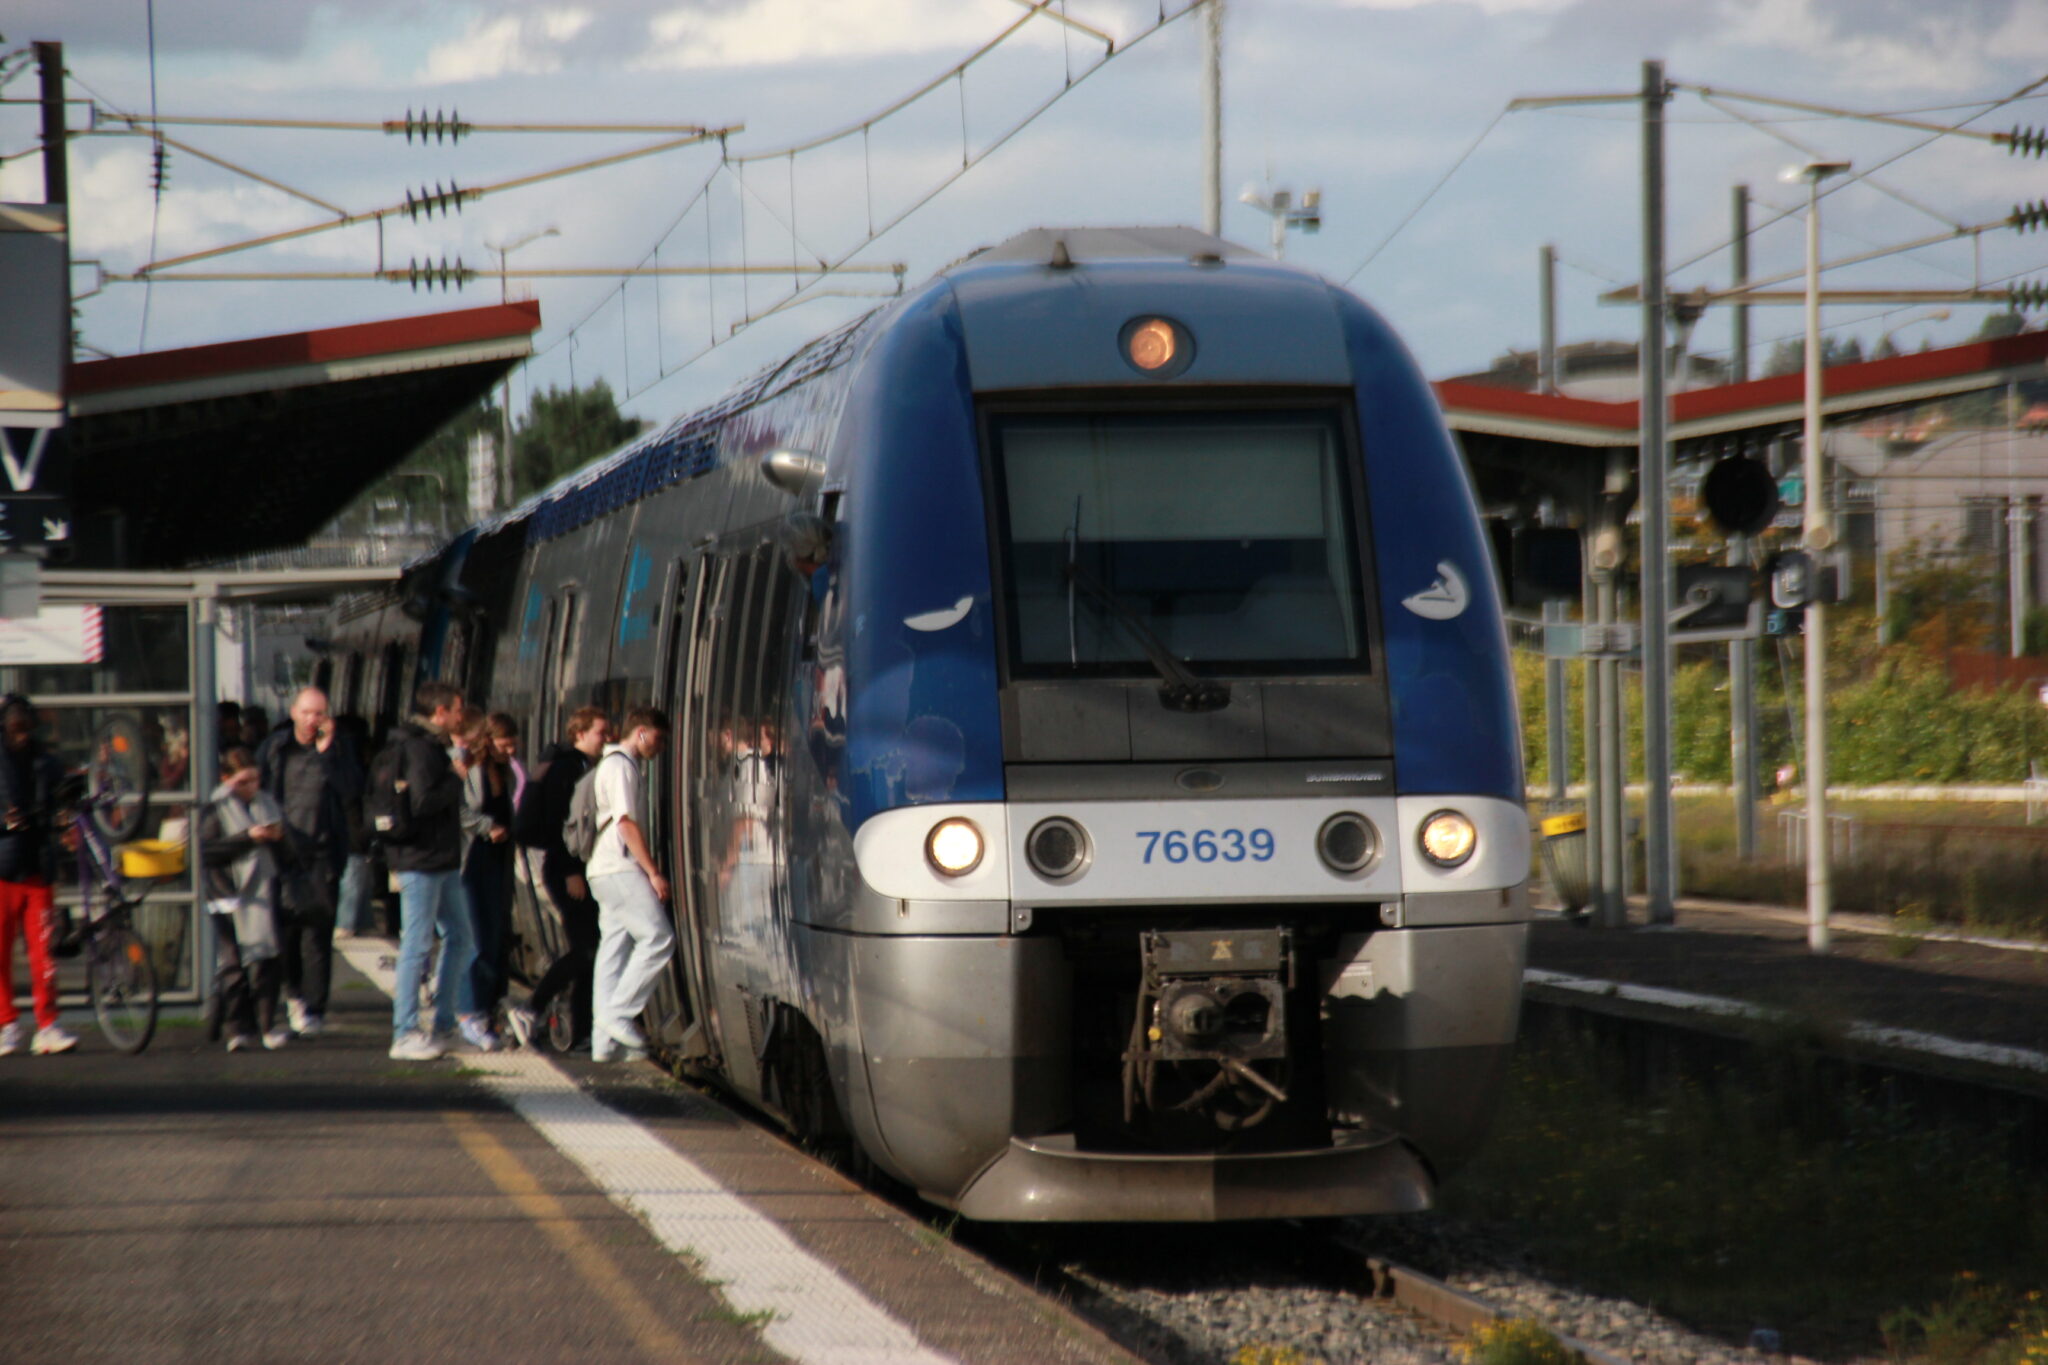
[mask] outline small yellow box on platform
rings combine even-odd
[[[186,847],[184,843],[155,839],[144,839],[119,845],[117,850],[120,859],[121,875],[130,878],[158,878],[182,875],[186,868]]]

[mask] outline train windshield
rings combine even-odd
[[[1161,650],[1198,668],[1213,664],[1218,672],[1359,672],[1367,668],[1364,597],[1346,441],[1335,411],[1293,409],[1250,412],[998,413],[991,416],[994,479],[1003,557],[1011,671],[1015,676],[1140,675],[1154,667]]]

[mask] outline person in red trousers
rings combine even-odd
[[[37,737],[38,715],[27,698],[12,694],[0,699],[0,1057],[20,1050],[25,1042],[35,1055],[52,1055],[75,1048],[78,1040],[59,1025],[56,974],[51,945],[54,798],[65,773],[60,762],[43,748]],[[13,944],[18,934],[26,941],[36,1028],[30,1039],[12,997]]]

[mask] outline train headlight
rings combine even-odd
[[[1342,812],[1326,820],[1317,835],[1316,846],[1319,856],[1332,871],[1346,875],[1356,874],[1366,870],[1378,861],[1381,845],[1377,830],[1368,819],[1354,812]]]
[[[1441,809],[1427,817],[1420,826],[1418,841],[1422,853],[1436,865],[1447,868],[1460,866],[1472,856],[1477,844],[1477,831],[1472,821],[1460,812]]]
[[[1153,318],[1142,323],[1132,331],[1128,344],[1128,350],[1131,362],[1141,370],[1156,371],[1170,364],[1175,357],[1178,346],[1172,325],[1163,319]]]
[[[956,877],[964,875],[979,865],[984,853],[984,837],[976,824],[963,817],[950,817],[934,825],[927,838],[926,851],[928,861],[940,874]]]
[[[1154,315],[1134,318],[1124,324],[1119,335],[1119,345],[1122,356],[1131,367],[1148,378],[1169,379],[1184,373],[1192,364],[1195,350],[1193,336],[1186,328],[1171,319]]]
[[[1064,817],[1051,817],[1034,825],[1026,841],[1026,855],[1031,866],[1039,875],[1051,881],[1063,881],[1079,875],[1086,868],[1090,854],[1090,846],[1085,830],[1077,823]]]

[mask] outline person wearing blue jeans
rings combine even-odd
[[[439,1040],[457,1031],[458,1019],[475,1011],[467,963],[474,962],[475,952],[468,901],[459,870],[440,872],[406,871],[397,872],[401,909],[401,931],[397,970],[399,988],[394,1001],[394,1041],[390,1056],[403,1060],[431,1060],[425,1056],[401,1056],[402,1047],[409,1052],[431,1048],[437,1057],[443,1049]],[[420,989],[437,927],[443,939],[431,1033],[423,1036],[419,1030]]]
[[[366,803],[375,836],[383,843],[385,860],[400,884],[401,942],[394,999],[394,1038],[389,1055],[396,1060],[432,1060],[447,1051],[442,1039],[460,1025],[467,1036],[477,1020],[470,973],[476,954],[468,907],[461,883],[463,781],[448,753],[449,740],[461,725],[465,703],[459,690],[444,682],[427,682],[416,691],[414,719],[395,726],[386,750],[396,749],[396,762],[374,764]],[[419,1032],[419,992],[436,925],[444,937],[433,1034]]]

